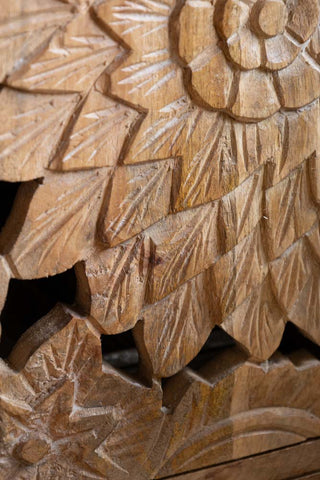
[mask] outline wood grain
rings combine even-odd
[[[216,480],[237,479],[242,480],[246,479],[251,480],[258,478],[262,480],[303,480],[318,480],[320,477],[320,462],[319,458],[320,444],[320,440],[314,440],[296,446],[285,448],[281,450],[265,454],[255,457],[241,460],[227,464],[175,477],[184,480]]]
[[[59,3],[47,0],[41,15],[36,0],[24,11],[17,0],[3,13],[9,29],[10,22],[27,32],[37,18],[46,38],[38,46],[32,32],[24,57],[14,41],[11,46],[21,62],[7,67],[0,96],[2,121],[0,163],[1,179],[24,182],[8,221],[0,235],[1,255],[10,266],[10,274],[4,274],[3,305],[9,277],[27,279],[51,276],[77,265],[79,306],[94,318],[95,325],[107,335],[133,328],[140,319],[144,325],[135,330],[145,370],[158,377],[174,374],[197,354],[214,325],[221,325],[256,360],[267,360],[277,348],[288,319],[315,342],[319,343],[318,306],[319,302],[318,241],[316,237],[318,222],[319,79],[317,60],[317,28],[319,9],[316,0],[309,0],[308,4],[263,1],[247,3],[239,0],[177,4],[137,0],[131,4],[123,0]],[[172,337],[163,321],[163,308],[170,308],[176,320]],[[123,257],[122,252],[130,252],[130,244],[141,246],[138,271],[136,255]],[[66,21],[56,26],[57,17],[64,12]],[[299,271],[296,283],[287,279]],[[179,343],[170,346],[174,337]]]
[[[77,293],[72,306],[56,306],[20,338],[9,359],[1,359],[0,375],[3,388],[0,393],[1,439],[0,479],[148,479],[180,473],[282,447],[319,436],[319,360],[307,352],[287,357],[277,352],[288,321],[313,343],[320,346],[320,236],[319,232],[320,176],[320,39],[319,0],[7,0],[0,1],[0,181],[22,182],[0,233],[0,309],[4,307],[15,282],[49,278],[74,269]],[[132,333],[139,355],[139,370],[134,379],[102,362],[100,335],[108,335],[108,345]],[[187,366],[198,355],[214,328],[220,327],[238,344],[235,349],[212,352],[212,362],[197,371]],[[313,473],[303,469],[294,475]]]
[[[320,380],[320,361],[306,352],[300,351],[288,358],[278,353],[263,365],[254,364],[236,347],[230,347],[219,352],[198,371],[186,368],[163,384],[155,380],[147,386],[142,377],[126,375],[102,360],[100,334],[94,327],[90,318],[82,317],[66,306],[58,305],[24,333],[12,351],[7,361],[0,361],[0,407],[1,429],[0,454],[0,478],[4,480],[37,478],[50,480],[66,478],[71,479],[108,478],[124,480],[130,476],[138,480],[164,477],[298,443],[320,435],[320,397],[312,385],[318,385]]]

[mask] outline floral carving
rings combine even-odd
[[[77,307],[87,314],[99,332],[109,336],[133,329],[145,372],[151,377],[167,377],[177,372],[195,357],[216,325],[228,331],[256,361],[268,359],[277,348],[288,319],[319,344],[319,321],[315,308],[320,301],[317,233],[319,229],[319,183],[314,171],[319,169],[320,68],[317,63],[319,51],[319,6],[317,0],[151,0],[69,0],[65,3],[46,0],[48,21],[39,45],[29,20],[42,18],[38,0],[31,0],[22,21],[31,40],[22,59],[19,45],[11,43],[22,63],[6,64],[0,101],[3,106],[0,130],[0,179],[26,182],[19,189],[12,211],[0,235],[1,305],[5,300],[9,278],[32,279],[56,275],[75,266],[77,278]],[[303,255],[308,257],[308,270],[300,269],[299,281],[286,292],[287,278],[291,278],[291,265],[307,265]],[[20,7],[4,10],[6,22],[11,25]],[[296,299],[295,305],[284,299]]]
[[[319,7],[317,0],[299,1],[271,0],[218,0],[212,3],[205,0],[197,2],[191,0],[186,2],[180,16],[179,53],[186,62],[192,73],[191,83],[196,97],[210,108],[225,110],[233,116],[241,119],[258,120],[269,117],[282,108],[299,108],[311,102],[319,95],[320,89],[319,73],[306,51],[306,45],[318,25]],[[192,38],[204,30],[203,46]],[[314,85],[302,94],[299,90],[310,81]],[[186,34],[188,28],[192,32],[191,36]]]
[[[4,305],[10,280],[42,279],[75,268],[78,292],[72,309],[59,305],[23,334],[6,361],[0,359],[0,480],[116,480],[160,478],[299,442],[320,435],[319,393],[307,387],[320,379],[319,361],[302,352],[289,360],[276,353],[288,320],[320,346],[320,286],[319,169],[320,69],[319,0],[9,0],[0,11],[0,82],[0,180],[21,183],[8,219],[0,233],[0,309]],[[139,356],[139,373],[131,377],[103,362],[100,335],[119,335],[132,329]],[[196,371],[188,368],[216,326],[231,335],[241,347],[206,352],[213,361]],[[173,377],[161,384],[160,378]]]
[[[59,305],[43,318],[18,342],[10,357],[10,365],[20,370],[16,372],[1,360],[0,365],[0,480],[52,480],[61,479],[80,480],[112,478],[123,480],[128,478],[127,464],[131,457],[124,455],[121,446],[128,443],[127,438],[135,428],[141,432],[132,448],[132,453],[137,463],[131,470],[135,478],[141,478],[139,468],[144,472],[148,469],[144,464],[146,457],[151,458],[150,447],[161,425],[161,417],[159,388],[148,388],[122,375],[107,364],[102,365],[100,336],[87,319],[75,317]],[[51,331],[51,337],[42,339],[43,331]],[[139,408],[142,400],[144,409]]]

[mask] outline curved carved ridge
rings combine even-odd
[[[0,472],[3,480],[43,478],[98,479],[111,478],[124,479],[129,478],[142,479],[159,477],[262,452],[320,435],[320,406],[317,392],[309,388],[311,383],[320,381],[320,362],[305,352],[299,352],[289,359],[278,354],[265,364],[257,365],[252,363],[235,347],[227,349],[197,372],[186,369],[170,379],[162,391],[158,381],[150,387],[121,373],[102,361],[99,333],[93,326],[90,318],[80,317],[65,307],[59,305],[24,334],[10,355],[8,365],[2,360],[0,367],[0,413],[1,417]],[[298,384],[300,395],[295,393]]]
[[[279,345],[285,323],[288,319],[319,344],[318,316],[319,294],[318,249],[318,157],[319,88],[317,30],[319,7],[316,1],[290,3],[274,0],[276,23],[268,24],[268,2],[247,3],[240,0],[187,2],[177,7],[175,2],[138,0],[102,2],[72,1],[65,3],[47,0],[40,11],[36,0],[32,0],[24,15],[20,15],[21,0],[15,0],[11,10],[3,10],[4,30],[14,24],[27,45],[22,55],[20,46],[9,38],[10,54],[20,62],[5,64],[0,102],[4,105],[0,139],[1,179],[27,181],[21,188],[12,213],[0,236],[2,295],[3,304],[9,278],[37,278],[56,274],[78,264],[79,302],[102,334],[115,334],[136,326],[135,333],[147,371],[156,377],[169,376],[180,370],[197,354],[215,324],[219,324],[256,359],[267,360]],[[291,277],[293,269],[298,272],[296,280]],[[41,33],[32,29],[36,21]],[[178,50],[172,45],[175,37]]]

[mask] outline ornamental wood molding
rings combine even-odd
[[[248,457],[320,437],[320,354],[320,233],[319,229],[320,173],[319,153],[320,129],[320,2],[314,0],[97,0],[0,0],[0,178],[4,189],[17,184],[17,193],[0,232],[0,304],[3,326],[1,345],[8,346],[0,364],[0,480],[107,479],[158,479]],[[76,277],[76,294],[68,306],[59,299],[24,324],[24,304],[17,294],[13,301],[18,305],[21,328],[10,340],[8,305],[14,285],[60,278],[72,270]],[[117,340],[132,332],[135,341],[124,355],[139,355],[136,372],[111,364]],[[291,324],[300,332],[304,349],[278,347]],[[208,349],[208,343],[222,330],[236,346]],[[278,480],[294,476],[285,468]]]

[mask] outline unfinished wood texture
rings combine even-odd
[[[1,360],[0,373],[1,438],[0,447],[0,480],[24,480],[37,478],[42,480],[67,479],[73,480],[104,479],[151,478],[150,470],[156,466],[152,463],[153,449],[162,424],[161,389],[156,382],[151,389],[124,375],[102,362],[100,336],[88,319],[78,317],[61,306],[57,307],[28,330],[11,353],[8,366]]]
[[[174,376],[161,388],[160,382],[154,381],[148,387],[137,377],[130,377],[102,361],[100,335],[91,322],[91,318],[82,317],[64,306],[58,305],[36,323],[21,337],[6,362],[0,361],[0,406],[1,428],[0,453],[0,480],[55,479],[107,479],[122,480],[130,478],[137,480],[157,478],[239,458],[303,441],[320,435],[320,400],[317,389],[312,387],[320,382],[320,362],[306,352],[300,351],[289,359],[279,354],[260,366],[249,361],[237,347],[226,349],[199,370],[186,369]]]
[[[318,313],[320,289],[318,222],[319,189],[318,175],[320,70],[318,64],[318,1],[303,2],[222,0],[177,3],[139,0],[129,4],[126,0],[61,2],[48,0],[43,5],[34,0],[25,7],[17,0],[3,8],[3,88],[1,94],[0,177],[7,181],[24,181],[0,240],[2,260],[7,267],[1,269],[3,305],[10,278],[29,279],[55,275],[77,264],[79,308],[93,317],[96,327],[106,335],[131,329],[141,320],[134,332],[146,372],[157,377],[169,376],[180,370],[197,354],[215,325],[221,325],[256,360],[266,360],[277,348],[288,319],[313,341],[320,343]]]
[[[320,175],[319,151],[320,99],[319,0],[0,0],[0,181],[22,183],[0,235],[0,309],[5,305],[10,280],[32,280],[57,275],[75,267],[78,291],[71,313],[58,307],[20,339],[10,357],[11,367],[2,360],[3,386],[0,409],[5,425],[0,466],[6,480],[73,478],[149,479],[231,460],[319,436],[319,365],[315,358],[288,359],[275,354],[288,321],[313,342],[320,345],[320,235],[319,231]],[[140,380],[132,380],[102,364],[99,335],[119,335],[131,329],[139,352]],[[214,327],[218,326],[234,338],[243,353],[212,353],[213,363],[205,371],[182,370],[200,351]],[[173,376],[165,386],[162,399],[161,378]]]
[[[278,451],[265,454],[255,457],[241,460],[224,465],[214,467],[197,472],[182,475],[178,477],[181,480],[255,480],[258,478],[262,480],[319,480],[320,476],[320,458],[319,454],[320,448],[320,439],[306,442],[306,443],[286,448]]]
[[[310,366],[314,372],[307,378],[310,383],[309,390],[316,390],[311,387],[312,378],[316,378],[320,371],[312,368],[314,360],[303,352],[297,353],[289,359],[277,354],[264,364],[256,365],[246,360],[236,348],[227,350],[196,372],[186,369],[170,379],[165,386],[164,395],[164,404],[169,410],[170,414],[163,428],[163,435],[167,440],[165,451],[157,477],[167,476],[197,469],[210,464],[214,458],[214,463],[222,463],[234,458],[239,458],[297,443],[307,438],[318,436],[317,432],[320,425],[318,416],[319,400],[309,398],[306,376]]]

